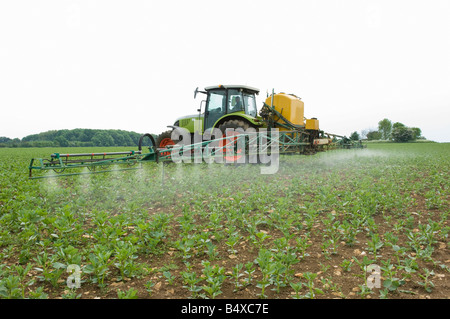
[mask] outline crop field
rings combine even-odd
[[[450,181],[450,144],[429,143],[369,144],[366,149],[328,151],[309,156],[281,156],[277,174],[262,175],[258,165],[225,166],[220,164],[168,164],[144,163],[141,170],[113,171],[108,173],[29,180],[27,168],[31,157],[47,157],[54,151],[79,153],[87,149],[0,149],[0,298],[91,299],[117,298],[200,299],[291,299],[295,298],[354,299],[446,299],[450,297],[449,209]],[[89,153],[106,149],[88,148]]]

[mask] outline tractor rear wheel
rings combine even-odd
[[[243,133],[248,129],[252,127],[249,123],[242,120],[235,119],[226,121],[218,126],[221,131],[224,139],[221,140],[219,144],[223,151],[224,155],[224,160],[228,163],[248,162],[248,144],[246,140],[245,144],[243,149],[241,144],[237,143],[237,137],[232,137]],[[233,129],[227,136],[227,129]],[[243,160],[241,159],[245,156]]]
[[[158,137],[156,141],[156,147],[160,149],[164,149],[168,147],[167,146],[175,145],[177,143],[171,139],[171,135],[172,131],[167,131],[162,133],[158,136]],[[168,151],[160,153],[160,156],[167,156],[171,154],[169,153],[171,152]]]

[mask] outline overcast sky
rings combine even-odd
[[[349,136],[351,132],[377,128],[378,121],[386,118],[413,127],[420,127],[425,138],[450,143],[450,0],[417,1],[411,0],[366,1],[360,0],[260,1],[154,1],[72,0],[0,1],[0,136],[15,138],[50,130],[79,128],[118,129],[157,134],[168,129],[179,116],[195,114],[203,95],[193,98],[194,88],[222,84],[243,84],[259,88],[258,107],[262,105],[268,91],[293,93],[301,97],[305,104],[305,117],[318,117],[321,129],[327,132]]]

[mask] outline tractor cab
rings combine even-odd
[[[206,87],[204,91],[195,90],[195,97],[197,93],[203,93],[207,95],[205,109],[203,115],[203,131],[217,126],[218,121],[231,114],[244,117],[256,118],[257,114],[257,109],[255,95],[259,93],[258,89],[247,86],[229,85],[220,85],[214,86]]]

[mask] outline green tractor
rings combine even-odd
[[[206,87],[204,91],[196,89],[194,93],[194,99],[199,93],[206,94],[206,99],[201,102],[198,114],[178,118],[172,126],[167,126],[173,129],[159,135],[155,143],[160,155],[169,157],[174,145],[197,145],[205,140],[209,141],[215,139],[219,139],[219,146],[224,152],[233,149],[234,156],[227,156],[226,159],[234,161],[241,157],[238,153],[249,154],[250,136],[256,136],[251,132],[257,132],[260,137],[271,136],[269,131],[276,129],[278,136],[279,153],[285,153],[314,154],[318,151],[344,146],[355,147],[362,147],[358,145],[337,143],[332,140],[331,135],[338,137],[337,135],[326,133],[319,129],[319,120],[313,117],[308,119],[304,115],[304,103],[297,95],[282,93],[273,93],[265,99],[262,107],[258,114],[256,102],[256,95],[260,92],[257,88],[241,85],[218,85]],[[237,142],[240,136],[247,135],[245,147]],[[180,134],[178,128],[181,128],[182,134]],[[204,141],[203,146],[209,143]],[[189,154],[187,148],[185,154]]]
[[[263,126],[264,122],[258,116],[255,96],[259,93],[258,89],[249,86],[233,85],[219,85],[215,86],[206,87],[204,91],[195,90],[194,95],[194,99],[198,93],[206,94],[206,100],[202,100],[197,114],[178,118],[172,126],[168,126],[173,128],[177,127],[186,129],[191,135],[192,139],[195,133],[202,135],[207,131],[217,128],[225,135],[226,129],[230,128],[234,129],[241,128],[245,131],[251,127],[256,129]],[[179,141],[173,140],[172,129],[159,135],[156,141],[156,146],[161,149],[164,149],[171,145],[174,145]],[[202,105],[206,102],[202,113]]]

